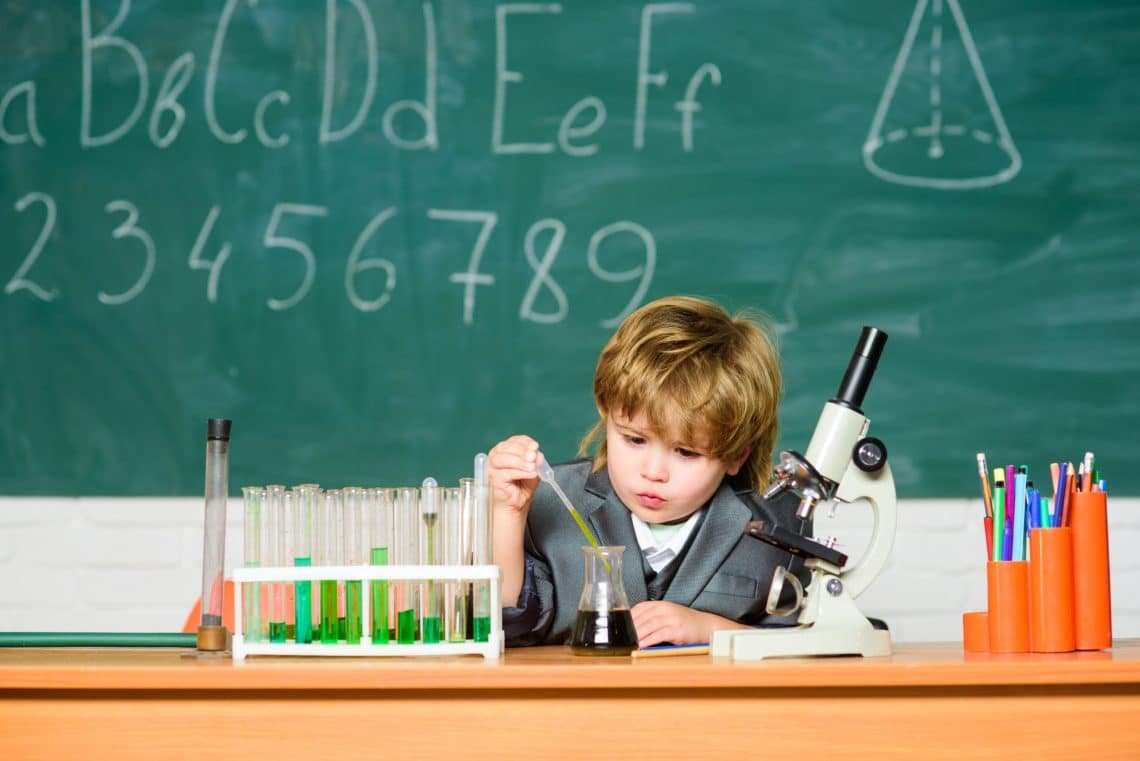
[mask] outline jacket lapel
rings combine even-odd
[[[613,489],[608,477],[608,471],[604,469],[589,476],[586,483],[586,492],[591,498],[589,506],[584,506],[586,513],[584,517],[594,530],[600,544],[626,547],[622,563],[622,579],[630,607],[648,599],[639,543],[634,532],[628,508],[623,505]]]
[[[681,562],[673,581],[669,586],[664,599],[689,607],[709,581],[740,539],[751,513],[737,497],[727,478],[714,495],[707,509],[707,514],[699,527],[698,532]]]

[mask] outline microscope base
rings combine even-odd
[[[713,657],[730,657],[736,661],[757,660],[774,657],[843,656],[886,656],[892,652],[889,632],[873,629],[868,622],[867,630],[828,629],[806,626],[782,629],[736,630],[717,631],[713,634],[710,651]]]

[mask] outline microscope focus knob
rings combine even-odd
[[[878,471],[884,466],[887,460],[887,451],[885,445],[880,439],[873,437],[868,437],[858,441],[855,445],[853,453],[853,461],[859,469],[869,473]]]

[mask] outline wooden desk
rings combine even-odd
[[[252,658],[240,665],[177,650],[0,650],[0,757],[12,760],[94,758],[165,759],[216,752],[216,758],[328,761],[355,759],[599,758],[752,758],[808,754],[820,758],[1016,758],[1115,758],[1140,759],[1140,641],[1128,641],[1110,651],[1055,655],[966,655],[958,644],[898,645],[892,657],[783,660],[736,664],[699,656],[632,660],[576,658],[565,648],[511,649],[501,663],[485,663],[481,658],[421,659],[351,659]]]

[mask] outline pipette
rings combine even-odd
[[[589,543],[593,547],[598,547],[599,543],[595,536],[556,481],[552,469],[544,457],[540,457],[536,466],[537,473],[540,479],[551,487],[567,509]]]

